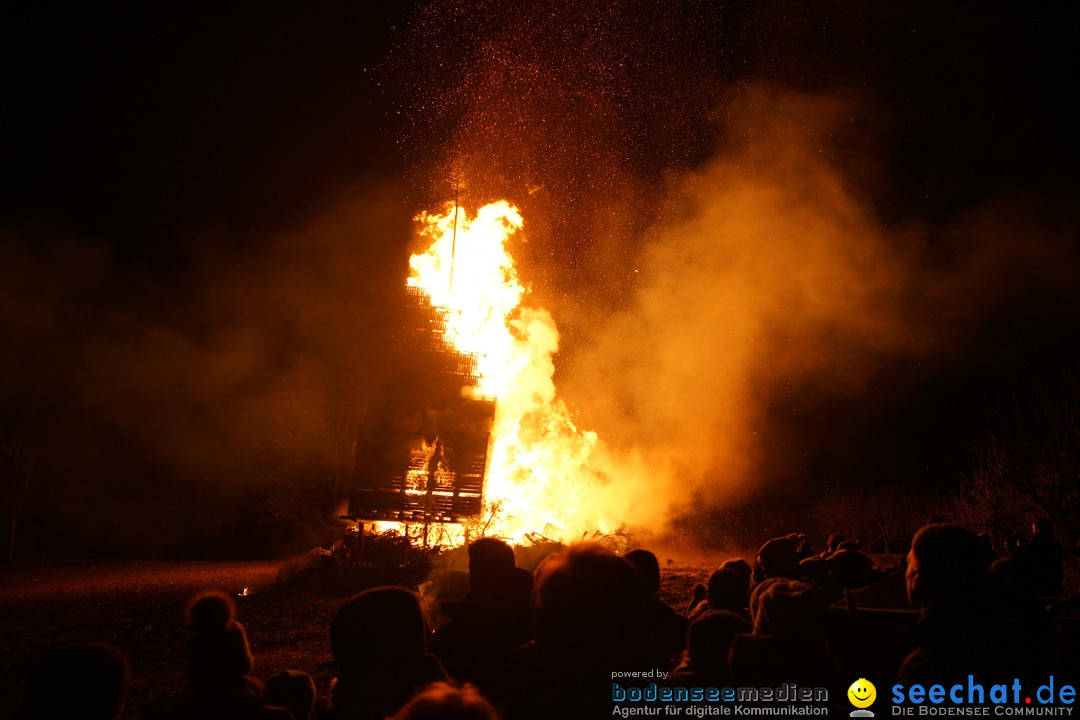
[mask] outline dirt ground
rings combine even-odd
[[[237,596],[239,616],[246,626],[256,660],[256,674],[266,677],[284,668],[304,669],[323,679],[323,688],[330,678],[329,621],[340,601],[261,591],[273,582],[281,562],[155,563],[93,563],[0,570],[0,718],[12,717],[21,696],[29,667],[48,649],[62,644],[89,641],[107,641],[121,648],[132,665],[132,686],[124,718],[138,718],[145,702],[157,692],[179,690],[183,680],[183,648],[186,637],[182,619],[185,603],[192,594],[206,588],[221,588]],[[238,595],[248,588],[248,596]]]
[[[256,661],[255,674],[264,678],[289,667],[312,673],[323,699],[333,676],[328,629],[342,598],[323,598],[293,590],[281,590],[272,584],[282,562],[136,563],[91,563],[0,569],[0,718],[11,717],[17,708],[30,667],[49,648],[74,642],[105,641],[116,645],[127,655],[132,667],[132,685],[124,718],[140,718],[143,705],[157,693],[176,691],[182,686],[184,670],[183,651],[186,638],[182,610],[191,594],[207,588],[220,588],[236,596],[240,621],[244,623]],[[707,568],[664,567],[662,596],[681,609],[694,583],[705,580]]]

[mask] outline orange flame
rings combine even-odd
[[[568,539],[587,531],[608,532],[621,525],[588,496],[598,474],[589,468],[599,441],[595,433],[579,430],[555,390],[553,357],[559,346],[559,333],[548,311],[521,305],[528,291],[520,281],[507,245],[509,238],[523,226],[519,210],[503,200],[483,207],[471,219],[462,208],[450,205],[444,214],[420,214],[421,236],[431,241],[427,251],[411,256],[409,285],[425,290],[434,304],[450,309],[447,337],[459,351],[476,354],[482,380],[476,392],[497,399],[486,486],[486,501],[498,509],[493,526],[486,531],[517,542],[532,531],[553,539]]]

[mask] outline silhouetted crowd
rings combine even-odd
[[[186,682],[178,692],[156,696],[143,710],[145,720],[223,719],[362,720],[591,718],[610,716],[612,679],[616,673],[645,673],[662,685],[693,687],[774,687],[787,682],[839,692],[855,677],[874,677],[908,683],[944,684],[973,675],[986,683],[1075,671],[1053,614],[1062,606],[1062,551],[1047,520],[1038,522],[1030,543],[1013,543],[1008,554],[997,558],[984,539],[952,523],[931,523],[917,532],[902,566],[885,573],[857,543],[834,533],[820,554],[803,534],[773,538],[753,558],[724,561],[678,610],[660,599],[660,567],[656,555],[640,548],[619,556],[600,544],[578,543],[545,557],[532,574],[516,566],[514,550],[500,539],[482,538],[469,545],[469,589],[461,600],[441,604],[448,621],[432,633],[418,594],[401,587],[379,587],[362,592],[344,602],[328,628],[337,676],[325,703],[319,703],[313,678],[304,671],[286,671],[260,681],[253,673],[254,659],[231,597],[218,591],[195,596],[187,608]],[[67,647],[48,654],[31,670],[19,718],[118,718],[131,672],[123,653],[108,644]]]

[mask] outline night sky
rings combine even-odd
[[[898,483],[932,488],[956,482],[999,405],[1077,371],[1080,328],[1075,4],[1055,1],[785,2],[546,2],[435,0],[428,3],[325,3],[221,8],[207,4],[5,9],[0,17],[4,103],[0,141],[0,435],[37,461],[49,488],[27,522],[56,525],[104,552],[156,537],[152,549],[220,547],[250,504],[276,517],[265,490],[311,476],[325,498],[358,413],[378,391],[417,213],[446,203],[459,177],[467,207],[504,197],[521,206],[527,229],[514,252],[535,304],[550,309],[564,334],[556,380],[582,426],[596,428],[615,448],[727,447],[743,457],[689,451],[693,485],[713,504],[775,497],[804,503],[827,487]]]

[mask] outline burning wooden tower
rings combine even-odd
[[[371,407],[356,450],[355,474],[346,518],[356,521],[393,521],[426,523],[453,523],[481,514],[489,446],[496,400],[478,395],[479,376],[476,355],[458,351],[447,338],[447,321],[451,310],[433,304],[428,294],[415,286],[406,288],[405,323],[395,348],[392,376],[378,407]]]
[[[552,355],[558,350],[558,332],[550,312],[521,304],[528,291],[519,278],[507,246],[510,236],[522,227],[522,217],[514,206],[501,200],[482,207],[471,217],[454,204],[441,213],[420,213],[418,238],[428,243],[424,250],[410,256],[404,319],[393,324],[402,330],[385,355],[390,365],[380,399],[368,401],[357,444],[348,516],[358,522],[452,523],[483,515],[484,531],[515,539],[540,529],[551,537],[580,529],[606,526],[594,518],[608,515],[603,492],[587,498],[586,488],[597,487],[598,472],[587,467],[598,436],[578,429],[568,409],[555,392]]]

